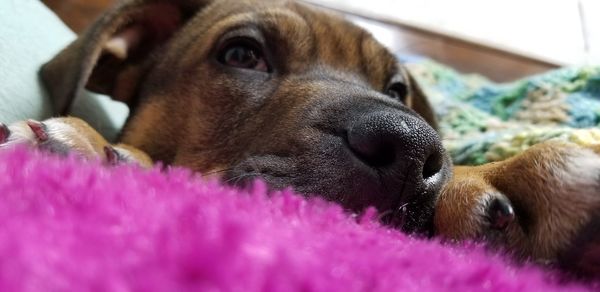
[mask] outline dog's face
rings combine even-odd
[[[153,159],[188,167],[206,174],[217,173],[227,182],[242,185],[259,177],[274,188],[292,187],[303,194],[319,194],[356,212],[370,205],[391,214],[390,219],[408,231],[429,229],[435,199],[449,172],[449,164],[433,125],[434,121],[430,108],[414,82],[394,57],[368,33],[340,18],[291,1],[222,1],[129,1],[105,16],[85,35],[45,67],[42,73],[60,109],[65,110],[80,86],[110,95],[129,104],[132,112],[122,135],[122,141],[146,151]],[[60,80],[55,77],[77,64],[83,68]]]

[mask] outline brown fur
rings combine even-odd
[[[557,265],[593,277],[599,276],[600,256],[583,257],[563,256],[579,249],[583,255],[599,249],[600,239],[595,234],[585,235],[585,229],[599,224],[600,196],[598,192],[600,185],[600,146],[592,146],[585,148],[573,144],[561,142],[547,142],[534,146],[520,155],[507,160],[475,167],[455,167],[453,179],[445,186],[439,198],[434,221],[437,233],[448,239],[457,240],[473,239],[482,240],[497,248],[505,250],[514,255],[519,259],[529,259],[545,264]],[[500,197],[508,199],[514,208],[516,216],[514,220],[500,230],[491,228],[486,210],[489,200]],[[588,239],[579,243],[575,239],[583,236]]]

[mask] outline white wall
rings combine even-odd
[[[600,0],[307,0],[313,2],[354,12],[391,19],[414,26],[468,40],[558,64],[582,64],[587,63],[600,64]]]

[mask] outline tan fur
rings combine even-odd
[[[477,239],[489,242],[498,248],[505,249],[522,259],[531,259],[543,263],[556,263],[561,253],[570,248],[573,239],[600,209],[600,196],[598,192],[600,185],[600,157],[598,153],[598,146],[587,148],[564,142],[546,142],[532,147],[524,153],[507,160],[475,167],[455,167],[453,178],[445,187],[440,196],[436,210],[435,224],[437,232],[444,237],[454,240]],[[509,199],[515,208],[517,219],[504,230],[492,230],[486,221],[485,214],[482,210],[487,199],[494,196],[504,196]]]

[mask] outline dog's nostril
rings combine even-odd
[[[443,159],[442,154],[437,151],[428,156],[423,167],[423,179],[426,180],[432,177],[436,174],[440,172],[443,166]]]
[[[393,164],[395,160],[395,150],[392,144],[384,144],[380,145],[372,144],[371,147],[367,147],[353,148],[353,151],[355,151],[355,154],[368,165],[378,168],[387,166]]]
[[[396,158],[396,150],[393,143],[390,143],[381,137],[375,137],[371,135],[366,135],[362,132],[351,132],[345,136],[348,146],[354,154],[357,157],[369,166],[377,168],[384,167],[393,164]]]

